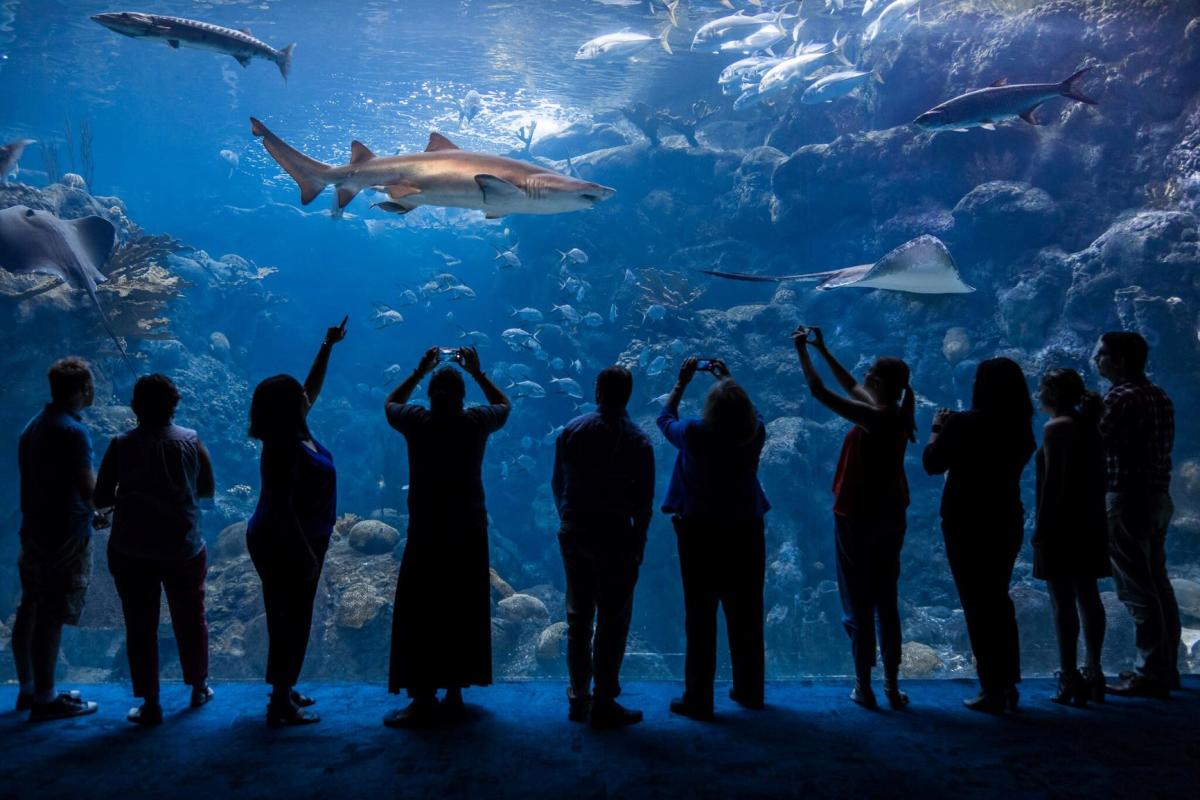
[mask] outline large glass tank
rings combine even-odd
[[[802,2],[687,0],[435,0],[345,3],[322,0],[148,0],[136,10],[244,29],[277,51],[296,42],[285,81],[278,64],[122,35],[93,21],[106,2],[0,1],[0,139],[30,139],[0,196],[0,208],[22,204],[68,219],[97,214],[116,226],[118,242],[96,296],[137,372],[164,371],[183,391],[179,422],[198,429],[217,462],[218,496],[202,522],[210,551],[208,604],[214,677],[260,679],[267,641],[257,577],[245,552],[244,527],[258,494],[258,447],[246,436],[249,395],[257,380],[280,371],[303,377],[326,328],[349,314],[349,337],[337,350],[310,425],[339,465],[339,523],[319,594],[306,678],[383,679],[395,580],[405,540],[407,465],[404,441],[384,423],[382,399],[431,345],[477,344],[485,369],[504,386],[528,379],[545,391],[520,391],[509,425],[490,441],[484,471],[491,523],[496,674],[503,678],[563,677],[563,581],[549,481],[557,429],[583,409],[596,371],[617,361],[633,368],[636,384],[630,411],[656,442],[660,499],[675,455],[653,427],[660,401],[687,355],[723,357],[769,422],[761,477],[770,501],[765,619],[769,678],[847,674],[851,666],[835,583],[830,484],[845,425],[809,397],[787,335],[799,323],[824,326],[836,355],[860,375],[875,356],[898,355],[911,364],[922,433],[936,408],[967,403],[975,364],[996,354],[1016,358],[1031,380],[1052,365],[1078,368],[1098,387],[1088,356],[1100,331],[1138,329],[1152,342],[1151,375],[1173,395],[1179,414],[1169,566],[1183,613],[1187,668],[1200,666],[1200,471],[1197,210],[1200,205],[1200,4],[1192,0],[806,0]],[[131,375],[87,294],[48,277],[0,270],[0,414],[7,456],[0,460],[0,643],[5,649],[19,592],[17,434],[46,399],[45,367],[67,353],[87,357],[97,369],[97,403],[84,414],[100,456],[111,435],[131,425]],[[478,211],[434,207],[389,214],[385,195],[365,190],[335,219],[330,188],[310,205],[250,131],[252,116],[315,160],[345,165],[355,139],[381,155],[421,151],[435,130],[462,148],[524,159],[617,189],[589,210],[487,219]],[[913,497],[900,581],[907,675],[970,676],[972,659],[936,516],[942,480],[925,477],[914,445],[906,462]],[[683,609],[673,530],[661,513],[651,527],[624,676],[670,679],[682,675]],[[944,241],[971,293],[920,294],[894,289],[726,281],[700,269],[782,276],[868,264],[924,234]],[[70,680],[118,680],[127,674],[121,617],[100,534],[85,619],[66,634],[63,655]],[[1087,67],[1077,86],[1096,106],[1051,96],[1029,121],[988,110],[947,131],[912,124],[935,105],[998,81],[1056,84]],[[1013,582],[1026,673],[1049,673],[1056,665],[1049,602],[1025,544]],[[1105,583],[1109,628],[1104,665],[1113,672],[1133,660],[1132,620]],[[624,31],[616,50],[592,52],[585,43]],[[164,669],[179,672],[164,615]],[[760,23],[702,27],[736,12]],[[501,338],[514,326],[537,333],[537,343]],[[685,398],[684,413],[698,413],[702,382]],[[1032,466],[1025,475],[1026,508],[1033,506]],[[0,679],[14,676],[6,653]]]

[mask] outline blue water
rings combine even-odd
[[[121,198],[129,220],[217,258],[230,253],[278,271],[239,290],[194,280],[166,311],[174,344],[128,339],[139,368],[168,371],[185,391],[179,421],[198,429],[216,457],[220,502],[206,516],[206,538],[246,518],[257,484],[257,452],[243,435],[249,391],[260,378],[281,371],[303,377],[325,328],[349,314],[349,337],[335,352],[312,426],[340,467],[339,511],[403,525],[407,470],[403,442],[383,421],[382,399],[430,345],[458,346],[464,331],[483,331],[482,363],[504,386],[509,363],[524,363],[549,395],[518,400],[511,422],[490,444],[485,469],[496,569],[517,590],[540,587],[550,618],[520,625],[497,645],[498,672],[509,677],[562,674],[562,660],[532,655],[543,629],[561,619],[562,580],[549,485],[554,430],[580,411],[580,400],[556,393],[551,378],[574,378],[588,396],[595,371],[618,360],[636,367],[631,413],[648,430],[684,356],[724,356],[772,425],[762,480],[776,508],[768,518],[768,669],[773,676],[848,672],[849,656],[835,594],[829,486],[844,425],[809,399],[786,337],[795,322],[822,324],[833,334],[837,356],[860,376],[876,355],[901,355],[913,366],[922,432],[936,406],[959,407],[969,396],[971,364],[995,354],[1015,356],[1031,377],[1057,364],[1084,369],[1095,334],[1114,326],[1140,329],[1160,347],[1155,369],[1181,409],[1172,576],[1194,583],[1200,576],[1200,443],[1187,418],[1195,403],[1197,307],[1195,142],[1197,3],[1149,4],[1143,9],[1077,0],[1052,13],[1040,2],[946,2],[864,44],[860,2],[833,16],[822,1],[806,0],[800,41],[851,31],[850,59],[882,78],[832,105],[802,106],[795,90],[773,104],[735,113],[716,76],[741,55],[688,52],[696,28],[729,12],[720,3],[681,0],[670,56],[653,43],[633,61],[581,62],[573,58],[583,41],[624,29],[656,35],[667,19],[661,2],[615,6],[589,0],[508,2],[150,2],[137,9],[248,29],[274,47],[298,43],[287,82],[273,65],[120,36],[88,20],[107,3],[0,1],[0,139],[28,137],[57,149],[60,172],[77,172],[80,125],[90,127],[94,157],[91,194]],[[582,176],[617,188],[617,196],[588,212],[486,221],[476,212],[421,208],[401,219],[373,208],[363,192],[337,221],[329,215],[332,190],[302,208],[297,188],[249,133],[251,115],[314,159],[345,164],[354,138],[381,154],[420,151],[433,130],[467,149],[525,158],[517,130],[537,122],[533,154],[570,155]],[[104,370],[98,406],[87,413],[98,446],[127,419],[129,381],[88,311],[9,306],[3,318],[8,376],[0,413],[13,436],[39,404],[45,363],[69,351],[92,357]],[[907,462],[914,498],[901,587],[906,638],[936,655],[935,675],[970,675],[970,653],[937,529],[938,481],[922,474],[916,445]],[[762,287],[708,280],[695,269],[793,273],[868,263],[921,232],[942,236],[976,294],[934,297],[852,289],[818,294],[809,283]],[[1097,66],[1084,85],[1102,104],[1092,109],[1054,99],[1040,111],[1043,128],[1007,121],[995,132],[923,134],[906,124],[934,104],[1008,74],[1014,82],[1059,82],[1083,63]],[[658,515],[638,592],[629,671],[650,678],[679,674],[683,637],[678,569],[669,521]],[[365,566],[382,605],[378,620],[348,635],[335,613],[343,585],[327,575],[328,634],[313,637],[312,675],[380,678],[396,563],[386,556]],[[77,676],[119,677],[120,620],[101,569],[91,616],[65,650]],[[221,583],[212,608],[216,673],[251,678],[262,655],[256,609],[229,605]],[[1053,640],[1044,588],[1030,577],[1027,548],[1017,575],[1027,670],[1053,670]],[[499,337],[529,305],[563,328],[544,335],[546,361],[510,351]],[[639,102],[691,120],[707,105],[694,148],[666,124],[655,147],[622,110]],[[1103,256],[1072,256],[1136,213],[1153,215],[1154,235],[1120,230]],[[427,293],[413,306],[400,299],[446,271],[474,290],[474,300]],[[1112,667],[1133,657],[1127,612],[1110,598]],[[17,180],[40,187],[48,181],[45,151],[32,145]],[[12,613],[18,588],[8,556],[0,570],[0,620]],[[1015,182],[989,202],[959,203],[971,190],[994,181]],[[16,509],[15,466],[9,458],[0,472],[5,507]],[[601,314],[601,326],[570,325],[554,305]],[[661,497],[675,452],[655,434]],[[558,133],[581,123],[607,126],[599,133],[550,146]],[[479,116],[460,124],[459,103],[472,88],[483,97]],[[966,351],[952,355],[942,344],[949,328],[965,328]],[[404,323],[376,330],[380,303],[401,312]],[[563,272],[558,252],[578,247],[590,259]],[[1115,302],[1111,292],[1135,284],[1152,300]],[[502,270],[496,252],[516,245],[521,267]],[[684,413],[699,412],[700,384],[685,399]],[[668,308],[660,322],[643,316],[654,302]],[[215,331],[229,339],[228,357],[213,348]],[[2,552],[15,554],[15,527]]]

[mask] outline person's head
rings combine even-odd
[[[746,391],[731,379],[726,378],[715,383],[706,396],[703,412],[703,421],[705,426],[727,441],[739,443],[749,440],[756,433],[758,425],[755,408]]]
[[[595,385],[595,403],[600,407],[617,411],[624,410],[632,394],[633,386],[633,377],[631,371],[621,366],[611,366],[598,373]]]
[[[451,366],[447,365],[436,369],[429,380],[428,391],[431,413],[456,413],[462,410],[465,398],[466,390],[465,382],[459,370]]]
[[[906,425],[906,437],[915,441],[915,397],[909,384],[910,371],[906,363],[901,359],[892,357],[880,357],[868,370],[863,383],[864,387],[877,403],[892,408],[899,407],[899,412]]]
[[[171,380],[164,375],[156,373],[139,378],[134,385],[131,407],[137,417],[139,424],[145,426],[165,426],[171,422],[180,398],[179,392]]]
[[[1018,421],[1031,421],[1034,411],[1031,397],[1024,374],[1016,361],[998,356],[981,362],[976,371],[972,396],[972,409],[1002,418],[1006,417]]]
[[[75,412],[91,405],[94,399],[94,385],[89,363],[80,357],[70,356],[55,361],[48,370],[49,385],[52,403]]]
[[[1100,375],[1106,379],[1113,382],[1136,378],[1144,375],[1149,352],[1149,346],[1145,338],[1136,332],[1121,331],[1103,333],[1098,341],[1093,354],[1093,361]]]
[[[293,376],[282,374],[266,378],[256,386],[251,402],[249,436],[265,442],[293,440],[300,441],[311,437],[306,423],[309,401],[303,386]]]
[[[1090,421],[1098,422],[1102,407],[1102,400],[1096,393],[1088,390],[1081,375],[1073,369],[1063,368],[1055,368],[1046,372],[1039,381],[1038,398],[1043,411],[1053,416],[1078,416]]]

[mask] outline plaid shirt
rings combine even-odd
[[[1106,452],[1108,490],[1112,492],[1145,490],[1168,491],[1172,466],[1171,455],[1174,438],[1174,411],[1172,402],[1162,389],[1144,379],[1115,384],[1105,396],[1100,426]]]

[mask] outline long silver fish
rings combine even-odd
[[[19,173],[19,162],[27,146],[36,142],[36,140],[24,138],[9,143],[0,148],[0,184],[6,184],[10,176]]]
[[[402,214],[423,205],[483,210],[490,219],[515,213],[552,214],[587,209],[615,194],[615,189],[562,174],[534,164],[494,155],[461,150],[444,136],[431,132],[425,152],[403,155],[378,157],[359,141],[351,142],[351,162],[342,166],[328,165],[300,153],[266,128],[258,119],[251,118],[252,134],[263,139],[264,147],[300,186],[302,204],[309,204],[328,184],[337,187],[335,212],[341,210],[364,188],[377,187],[388,194],[391,202],[380,204],[386,210]]]
[[[253,57],[275,62],[285,81],[288,76],[295,44],[290,44],[279,51],[251,35],[248,29],[236,30],[196,20],[138,12],[112,12],[93,15],[92,20],[115,32],[134,38],[146,38],[163,40],[172,48],[183,46],[212,51],[231,56],[246,68]]]
[[[917,126],[930,131],[951,130],[961,131],[973,127],[994,128],[994,123],[1020,117],[1030,124],[1038,124],[1034,112],[1038,106],[1050,99],[1061,96],[1090,105],[1097,105],[1096,101],[1081,92],[1075,84],[1092,68],[1088,67],[1078,71],[1060,83],[1008,85],[1006,79],[1000,79],[989,87],[968,92],[939,105],[917,117],[913,122]]]

